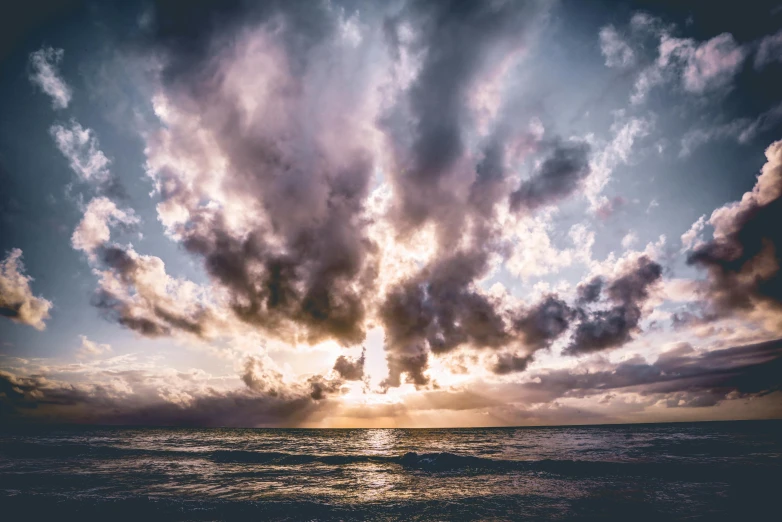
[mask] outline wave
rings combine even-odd
[[[0,454],[13,458],[82,458],[86,457],[99,458],[118,458],[130,456],[169,457],[186,456],[208,456],[209,452],[173,450],[164,450],[141,448],[131,448],[92,444],[63,444],[57,445],[34,443],[20,442],[16,443],[5,443],[0,445]]]
[[[448,452],[428,453],[409,452],[402,455],[329,455],[303,454],[273,451],[230,450],[196,451],[126,448],[111,446],[77,444],[55,445],[28,443],[0,444],[0,453],[12,458],[90,458],[117,459],[127,457],[149,457],[165,459],[192,458],[203,458],[219,464],[252,464],[278,466],[298,466],[312,464],[343,466],[370,463],[397,465],[415,472],[444,472],[485,473],[528,472],[552,474],[569,477],[610,476],[639,476],[663,478],[669,480],[716,480],[743,475],[770,473],[773,469],[757,464],[732,464],[709,461],[609,461],[587,460],[509,460],[457,454]]]
[[[775,471],[765,466],[742,464],[729,464],[710,462],[680,462],[557,460],[552,459],[532,460],[508,460],[456,454],[447,452],[431,453],[408,452],[400,456],[362,455],[328,455],[296,454],[280,452],[258,452],[239,450],[214,451],[211,456],[212,461],[224,463],[287,465],[296,465],[317,463],[331,465],[346,465],[368,463],[395,464],[411,470],[422,472],[487,472],[491,473],[522,472],[543,473],[571,477],[608,476],[637,476],[661,478],[668,480],[719,480],[740,475],[753,475]]]

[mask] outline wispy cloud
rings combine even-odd
[[[59,73],[58,66],[64,55],[63,49],[55,49],[51,47],[44,47],[30,55],[29,60],[31,69],[30,80],[36,85],[45,93],[51,97],[53,109],[63,109],[67,108],[72,97],[72,93],[71,89],[65,82]]]
[[[100,149],[97,138],[91,129],[82,127],[78,122],[72,120],[65,125],[55,124],[50,128],[50,132],[58,148],[68,161],[71,168],[81,180],[98,183],[105,182],[110,176],[109,169],[110,161]]]

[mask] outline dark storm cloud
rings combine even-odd
[[[685,342],[662,354],[653,364],[638,357],[597,370],[585,371],[581,368],[544,371],[534,375],[534,380],[522,384],[527,399],[533,402],[547,402],[560,397],[585,397],[602,394],[612,390],[634,392],[657,399],[664,400],[669,407],[683,406],[711,406],[730,398],[761,396],[779,390],[782,386],[782,339],[768,342],[705,352],[698,352]]]
[[[518,189],[510,195],[510,205],[512,210],[534,210],[538,208],[565,198],[577,190],[582,182],[590,173],[589,158],[589,145],[585,143],[558,142],[554,145],[551,153],[529,179],[523,181]]]
[[[644,255],[638,259],[633,267],[617,278],[607,284],[604,291],[611,306],[607,309],[589,310],[579,309],[580,320],[570,344],[562,353],[569,355],[579,355],[619,347],[631,340],[633,333],[637,331],[642,315],[642,306],[648,298],[650,287],[662,277],[662,266]],[[596,280],[592,281],[583,287],[591,300],[596,301]]]
[[[338,373],[341,378],[347,381],[356,381],[364,379],[365,349],[362,348],[362,352],[359,358],[353,359],[340,355],[335,362],[333,369]]]
[[[714,239],[698,246],[688,256],[688,264],[707,269],[709,277],[709,286],[705,297],[713,317],[725,316],[735,312],[748,312],[758,308],[767,308],[778,318],[782,308],[782,276],[780,272],[782,244],[782,228],[777,224],[782,223],[782,142],[775,142],[766,151],[767,161],[752,192],[747,192],[739,203],[728,205],[714,212],[710,221],[715,227]]]

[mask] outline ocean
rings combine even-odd
[[[232,429],[67,427],[14,430],[0,427],[0,517],[4,520],[104,520],[108,521],[215,520],[629,520],[782,520],[782,420],[571,427],[539,427],[459,429]]]

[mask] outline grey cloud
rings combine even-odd
[[[636,261],[635,266],[607,284],[605,293],[610,306],[606,309],[589,310],[579,309],[580,320],[570,343],[562,353],[569,355],[577,355],[619,347],[632,339],[632,335],[637,329],[642,316],[642,306],[649,296],[649,288],[662,277],[662,266],[644,255]],[[586,286],[595,284],[594,280]],[[589,296],[595,301],[594,294]]]
[[[587,282],[579,284],[577,289],[578,297],[578,302],[583,304],[596,302],[600,297],[603,288],[604,282],[603,278],[599,277],[596,277]]]
[[[566,331],[575,316],[575,310],[568,305],[562,300],[552,295],[548,295],[533,307],[523,312],[513,325],[514,331],[520,334],[525,344],[532,352],[549,347],[551,343]]]
[[[512,373],[525,371],[532,360],[532,355],[520,355],[513,353],[502,353],[497,356],[495,363],[491,368],[494,373],[499,375],[503,375]]]
[[[335,362],[333,369],[337,372],[342,379],[349,381],[356,381],[364,379],[365,349],[362,348],[362,352],[359,358],[353,359],[348,358],[343,355],[340,355]]]
[[[487,69],[526,42],[536,22],[540,20],[545,10],[544,4],[539,2],[474,3],[470,2],[412,2],[396,17],[388,20],[386,26],[393,55],[399,56],[399,28],[404,22],[414,27],[415,37],[409,46],[412,53],[419,53],[423,56],[419,74],[412,84],[384,119],[384,127],[393,144],[397,166],[393,180],[396,195],[395,216],[398,226],[403,230],[416,227],[430,220],[437,224],[442,238],[446,241],[458,233],[467,211],[458,189],[464,185],[472,185],[470,197],[484,215],[496,203],[504,191],[499,190],[502,147],[508,137],[499,132],[490,140],[478,165],[463,166],[471,162],[466,143],[466,136],[475,124],[468,102],[470,89]]]
[[[697,352],[685,342],[660,355],[654,363],[649,363],[638,357],[596,370],[586,371],[581,368],[543,371],[532,376],[533,380],[524,383],[520,392],[533,402],[548,402],[559,397],[587,397],[601,394],[614,390],[634,392],[660,400],[665,400],[668,406],[710,406],[730,398],[760,396],[779,390],[782,385],[782,339],[768,342],[711,351]]]
[[[688,256],[688,264],[708,270],[709,284],[704,296],[707,306],[706,315],[713,318],[722,317],[733,312],[748,312],[761,308],[767,309],[778,321],[782,310],[782,283],[780,251],[782,247],[782,231],[776,224],[782,221],[782,142],[775,142],[766,151],[767,161],[752,192],[747,192],[739,203],[730,204],[715,211],[710,221],[715,227],[714,239],[698,246]]]
[[[635,59],[635,53],[631,47],[616,30],[611,24],[602,28],[599,33],[599,37],[601,52],[605,58],[605,65],[609,67],[615,67],[624,68],[634,65]]]
[[[782,29],[775,34],[764,37],[760,42],[755,57],[754,65],[758,70],[775,61],[782,61]]]
[[[478,347],[496,347],[504,345],[508,339],[504,321],[488,298],[473,289],[471,283],[487,269],[487,255],[475,252],[460,253],[448,259],[440,260],[390,292],[380,309],[380,316],[385,326],[387,358],[389,366],[389,377],[385,384],[398,387],[403,372],[418,385],[428,384],[428,379],[424,374],[428,360],[428,352],[446,353],[463,344],[472,344]]]
[[[159,388],[160,376],[155,375],[140,371],[108,372],[109,376],[126,384],[119,388],[106,384],[70,384],[48,378],[42,375],[17,375],[0,370],[0,421],[5,425],[42,422],[137,425],[222,426],[244,427],[253,426],[295,426],[315,416],[324,415],[333,407],[333,403],[324,399],[339,390],[340,382],[315,376],[305,381],[286,385],[278,372],[267,367],[259,357],[249,357],[240,376],[247,387],[223,392],[210,387],[204,390],[185,388],[180,391],[184,400],[171,401],[163,398],[166,390]]]
[[[312,343],[331,337],[348,346],[364,339],[365,295],[370,295],[375,271],[373,256],[376,248],[367,235],[363,212],[374,168],[372,155],[365,144],[348,139],[335,141],[333,136],[359,133],[358,127],[343,114],[357,102],[351,95],[366,96],[362,69],[353,78],[333,74],[329,64],[318,58],[324,53],[341,53],[335,46],[340,8],[325,1],[304,6],[284,1],[249,7],[242,3],[199,8],[184,26],[175,8],[164,2],[157,15],[153,46],[164,51],[168,58],[164,75],[167,99],[185,113],[197,118],[227,162],[225,178],[219,182],[231,199],[246,202],[248,219],[255,219],[249,232],[232,230],[225,209],[204,208],[199,202],[211,195],[194,192],[186,180],[189,174],[163,168],[156,172],[164,202],[187,208],[190,217],[176,231],[188,251],[202,258],[209,276],[231,293],[231,306],[238,319],[288,340],[298,337]],[[230,76],[231,55],[244,40],[224,37],[229,28],[253,39],[265,29],[274,36],[270,46],[282,56],[270,82],[275,114],[253,113],[235,93],[227,92]],[[315,90],[302,87],[325,77],[332,83]],[[220,32],[215,30],[217,20],[225,20]],[[241,32],[252,28],[259,33]]]
[[[487,270],[487,253],[467,252],[440,260],[392,291],[380,308],[380,316],[385,326],[387,358],[390,371],[386,386],[399,386],[401,374],[407,373],[409,379],[417,385],[423,385],[429,382],[425,372],[429,353],[440,354],[449,353],[461,346],[469,346],[479,349],[498,349],[514,344],[522,345],[528,354],[549,347],[552,342],[565,332],[574,316],[574,312],[565,302],[553,295],[547,296],[531,307],[515,310],[507,317],[500,310],[499,304],[478,291],[472,283]],[[521,366],[516,364],[515,368],[520,372]]]
[[[554,145],[551,153],[529,179],[522,182],[519,188],[510,195],[510,205],[513,210],[525,210],[530,211],[565,198],[577,190],[582,182],[590,173],[588,144],[578,142],[574,143],[562,142]]]
[[[465,235],[465,223],[471,222],[472,248],[443,256],[390,290],[378,313],[386,331],[386,346],[389,375],[385,386],[399,386],[403,374],[418,386],[428,384],[427,369],[429,354],[445,354],[463,345],[485,348],[500,348],[514,339],[496,304],[475,289],[475,282],[487,269],[488,254],[499,249],[488,225],[499,202],[506,201],[508,192],[505,150],[514,134],[507,121],[496,123],[474,155],[467,145],[467,136],[472,133],[477,122],[469,104],[470,91],[490,68],[524,45],[547,8],[540,2],[511,3],[410,2],[398,14],[385,18],[384,31],[393,59],[399,60],[405,50],[422,57],[418,75],[383,117],[381,126],[390,141],[395,165],[391,178],[395,196],[390,217],[402,235],[427,223],[435,224],[440,249],[451,251],[451,245]],[[412,40],[405,40],[400,32],[404,26],[412,28]]]
[[[311,377],[307,381],[310,387],[310,397],[314,400],[319,401],[324,399],[329,395],[338,392],[341,388],[343,384],[341,380],[335,379],[330,380],[320,375]]]
[[[234,231],[227,209],[200,204],[211,195],[198,193],[187,175],[162,167],[153,172],[166,205],[187,210],[187,221],[171,227],[188,251],[202,259],[211,278],[230,293],[230,306],[238,319],[287,340],[315,342],[332,337],[346,346],[362,342],[366,320],[376,310],[373,298],[377,246],[367,237],[364,210],[374,170],[373,144],[349,139],[332,140],[329,136],[365,135],[364,128],[354,129],[345,117],[367,93],[363,68],[347,83],[324,68],[323,53],[338,61],[344,50],[337,46],[339,17],[354,12],[352,5],[322,2],[303,8],[297,4],[274,2],[249,7],[241,3],[195,9],[192,20],[182,26],[174,3],[158,6],[150,45],[166,57],[163,78],[165,96],[180,112],[195,113],[227,164],[219,187],[238,202],[252,198],[250,230]],[[489,227],[496,205],[507,200],[505,151],[511,138],[518,138],[509,123],[492,128],[475,158],[464,142],[477,123],[467,96],[483,75],[522,46],[547,9],[543,2],[511,3],[447,3],[423,1],[384,8],[380,5],[361,10],[362,22],[381,25],[392,60],[408,51],[421,57],[421,66],[411,84],[392,98],[378,129],[386,135],[395,167],[388,172],[395,190],[391,218],[401,234],[430,221],[435,224],[442,246],[462,235],[468,219],[472,222],[473,250],[438,260],[390,291],[377,311],[386,328],[390,385],[399,385],[403,373],[419,386],[429,383],[425,371],[430,353],[446,353],[464,344],[496,348],[527,336],[534,350],[562,332],[555,317],[543,325],[543,317],[520,319],[517,332],[510,332],[495,303],[474,288],[475,279],[486,270],[488,254],[498,249]],[[225,38],[223,31],[242,35],[267,28],[269,55],[281,55],[268,88],[274,101],[275,113],[250,112],[246,103],[227,89],[232,80],[228,69],[241,38]],[[124,324],[158,335],[175,328],[193,329],[192,316],[168,318],[158,310],[132,325],[119,310]],[[184,135],[151,143],[153,152],[167,143],[187,142]],[[305,87],[316,79],[320,87],[317,93]],[[548,175],[559,157],[555,155],[549,162]],[[117,311],[110,299],[105,309]]]

